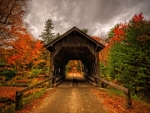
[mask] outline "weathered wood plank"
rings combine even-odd
[[[97,84],[88,79],[86,80],[89,82],[96,87],[97,87]]]
[[[56,82],[63,78],[63,76],[58,77],[56,78]]]
[[[53,76],[41,82],[29,87],[23,89],[19,91],[16,92],[18,92],[17,95],[18,96],[19,96],[28,91],[32,89],[41,85],[46,82],[48,82],[48,81],[58,77],[61,77],[59,76]]]
[[[130,92],[128,91],[130,90],[122,86],[120,86],[118,85],[108,81],[100,77],[90,75],[90,76],[98,79],[104,83],[110,85],[110,86],[122,91],[126,93]]]
[[[16,103],[15,110],[18,110],[23,107],[23,94],[19,94],[21,95],[17,94],[20,92],[18,91],[16,91]]]
[[[120,86],[111,82],[108,81],[100,77],[90,75],[91,77],[96,78],[100,81],[106,84],[107,84],[112,87],[124,92],[125,96],[125,107],[127,108],[131,108],[129,109],[133,108],[132,103],[130,91],[129,89],[122,86]]]
[[[106,84],[110,85],[110,86],[122,91],[125,91],[123,92],[128,93],[129,90],[126,88],[122,86],[120,86],[111,82],[108,81],[102,78],[100,78],[100,81],[104,82]]]
[[[53,87],[55,87],[61,83],[63,81],[64,77],[62,76],[60,76],[62,77],[55,81],[57,82],[54,84],[53,83]]]
[[[19,91],[16,91],[16,98],[15,109],[18,110],[23,107],[23,93],[24,93],[34,88],[43,84],[44,83],[49,81],[58,77],[61,77],[59,76],[53,76],[45,80],[30,87],[25,88]],[[60,81],[59,82],[60,84]],[[57,84],[57,83],[56,82],[56,84]]]
[[[129,89],[128,93],[124,92],[125,96],[125,107],[130,109],[133,108],[132,103],[130,91]]]
[[[51,77],[41,82],[29,87],[23,89],[19,91],[18,90],[17,96],[18,96],[36,87],[41,85],[46,82],[54,78],[55,77]]]
[[[94,82],[95,78],[94,78],[91,76],[86,76],[84,77],[88,79],[93,82]]]

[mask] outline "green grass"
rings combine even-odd
[[[31,84],[27,83],[29,84],[25,83],[14,83],[10,86],[22,87],[27,87]]]
[[[11,105],[6,107],[7,108],[1,109],[0,108],[0,113],[15,113],[15,104],[13,102]]]
[[[46,92],[46,88],[41,89],[43,90],[38,91],[31,95],[23,99],[23,105],[25,105],[32,102],[34,100],[40,97]]]
[[[114,94],[124,97],[124,92],[113,88],[110,88],[108,92],[109,95],[113,95]],[[137,95],[131,95],[131,99],[134,100],[135,100],[141,103],[142,104],[144,104],[150,106],[150,103],[149,103],[142,99]]]
[[[132,99],[139,101],[142,100],[136,95],[132,95],[132,97],[131,95]]]
[[[124,96],[124,92],[113,88],[110,88],[108,94],[112,95],[113,94],[119,95],[120,96]]]
[[[150,106],[150,105],[149,101],[148,103],[147,100],[141,98],[137,95],[133,95],[131,96],[133,100],[139,101],[139,102],[147,105]]]

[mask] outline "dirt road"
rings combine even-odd
[[[107,113],[101,104],[101,100],[93,93],[92,94],[92,89],[93,87],[81,77],[76,78],[72,77],[69,77],[61,84],[56,88],[49,90],[53,90],[41,103],[39,106],[40,107],[33,108],[32,113]]]

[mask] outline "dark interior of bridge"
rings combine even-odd
[[[60,74],[59,73],[59,69],[60,71],[62,67],[64,67],[63,69],[64,71],[62,72],[61,70],[61,74],[65,74],[64,73],[66,70],[66,66],[70,60],[80,60],[82,62],[84,69],[83,67],[83,71],[86,75],[86,73],[89,74],[95,74],[96,70],[94,70],[94,67],[95,57],[90,51],[87,47],[80,48],[76,47],[77,48],[73,47],[75,48],[62,48],[59,52],[54,58],[54,75]]]
[[[70,60],[80,60],[82,63],[84,68],[83,69],[84,76],[90,76],[90,75],[94,76],[98,76],[99,74],[100,69],[99,66],[99,51],[103,49],[104,47],[104,45],[103,45],[92,38],[77,28],[75,27],[74,27],[62,35],[45,46],[48,51],[50,51],[50,76],[58,76],[58,75],[66,77],[66,66]]]

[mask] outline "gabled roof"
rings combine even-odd
[[[92,38],[88,35],[76,27],[73,27],[73,28],[69,30],[65,33],[51,42],[45,45],[46,49],[51,48],[52,48],[54,44],[61,40],[66,36],[75,31],[79,33],[89,40],[96,44],[97,45],[97,49],[101,49],[100,50],[104,48],[105,46]]]

